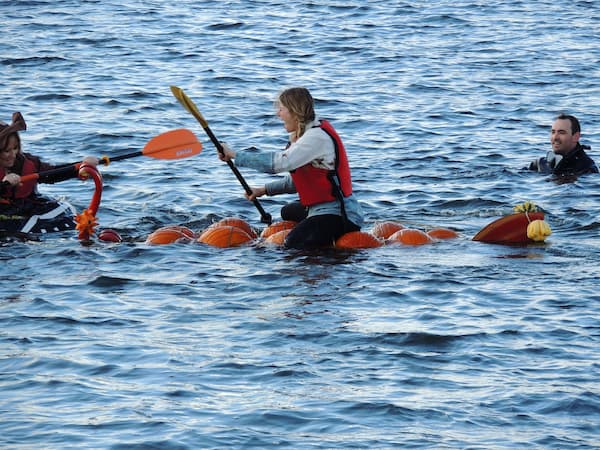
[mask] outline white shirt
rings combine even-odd
[[[310,163],[315,167],[330,170],[335,168],[335,150],[333,142],[330,136],[323,130],[319,127],[320,121],[316,120],[307,125],[305,133],[295,142],[290,145],[285,151],[274,153],[272,161],[272,167],[273,173],[288,172]]]

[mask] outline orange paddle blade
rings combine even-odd
[[[195,155],[200,153],[202,149],[202,145],[191,130],[185,129],[177,129],[160,134],[153,138],[147,143],[142,151],[143,155],[159,159],[180,159]]]

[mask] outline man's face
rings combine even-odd
[[[551,128],[550,140],[554,153],[559,154],[564,156],[573,150],[579,140],[580,134],[579,132],[572,134],[571,127],[571,122],[567,119],[556,119]]]

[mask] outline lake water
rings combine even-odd
[[[54,162],[74,162],[86,155],[115,155],[142,149],[153,136],[174,128],[190,128],[204,144],[203,154],[174,162],[138,157],[103,166],[104,194],[98,214],[99,228],[114,228],[125,238],[121,244],[82,245],[73,233],[60,233],[34,241],[1,243],[0,344],[0,447],[9,449],[388,448],[483,449],[600,449],[600,296],[598,289],[600,246],[600,175],[590,175],[562,185],[521,169],[549,150],[549,127],[558,112],[574,113],[582,122],[582,142],[592,145],[591,155],[600,163],[600,3],[592,1],[335,1],[67,1],[0,1],[3,37],[0,47],[0,119],[8,121],[13,111],[22,111],[29,128],[22,135],[24,149]],[[446,226],[460,231],[461,238],[419,247],[391,246],[353,252],[296,252],[254,246],[220,249],[197,244],[145,245],[146,235],[162,225],[180,224],[199,231],[220,218],[238,216],[261,229],[260,216],[193,117],[173,97],[168,86],[179,85],[196,103],[218,138],[237,148],[281,149],[286,135],[272,105],[280,89],[300,84],[312,90],[320,116],[329,118],[342,136],[349,152],[355,191],[366,213],[366,231],[377,221],[392,219],[417,227]],[[541,206],[554,233],[544,243],[522,247],[486,244],[470,240],[478,230],[527,199]],[[94,184],[73,180],[39,188],[44,194],[67,198],[80,212],[90,201]],[[291,195],[260,199],[274,218]],[[272,177],[241,168],[248,183],[256,186]]]

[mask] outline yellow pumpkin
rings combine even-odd
[[[546,221],[542,220],[534,220],[528,224],[527,230],[527,234],[528,238],[534,241],[538,242],[545,241],[546,237],[550,236],[552,232],[550,226]]]

